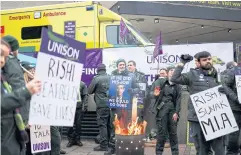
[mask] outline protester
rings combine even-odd
[[[159,87],[161,83],[161,79],[166,78],[167,78],[167,69],[165,68],[161,68],[158,75],[156,75],[155,80],[152,84],[151,87],[150,92],[149,90],[151,98],[150,99],[150,105],[148,109],[153,107],[151,106],[154,105],[156,101],[156,99],[152,97],[153,95],[154,97],[153,91],[154,93],[155,88]],[[149,125],[148,130],[149,132],[154,131],[152,132],[158,131],[154,129],[157,129],[156,123],[152,122],[152,121],[148,123],[149,124],[148,127]],[[168,142],[168,134],[166,135],[167,143],[165,144],[165,148],[167,147],[171,147],[170,146]],[[153,118],[154,120],[156,116],[152,115],[148,115],[148,117],[154,117]],[[147,137],[150,139],[153,137]],[[149,118],[148,120],[152,120],[152,118],[151,119]],[[151,122],[154,124],[152,126]]]
[[[52,126],[50,127],[51,143],[51,151],[43,152],[34,154],[37,155],[54,155],[65,154],[66,152],[64,151],[63,150],[61,154],[60,146],[61,142],[60,135],[58,128],[59,127]],[[24,62],[26,61],[22,62],[21,61],[21,65],[23,69],[24,73],[24,77],[25,83],[28,83],[33,80],[35,72],[35,66],[28,62]],[[27,149],[26,151],[26,155],[32,155],[31,150],[31,140],[30,142],[26,144]],[[27,125],[26,127],[26,131],[30,134],[30,126]]]
[[[206,51],[202,51],[204,52],[199,52],[197,56],[197,60],[200,65],[200,67],[196,69],[192,69],[188,72],[182,74],[183,69],[185,64],[193,59],[190,55],[182,55],[181,58],[181,63],[177,65],[177,67],[171,79],[171,81],[178,84],[187,85],[190,89],[190,93],[191,95],[214,87],[218,85],[218,82],[213,68],[212,58],[210,53]],[[225,153],[224,141],[223,137],[221,137],[211,140],[207,142],[202,132],[194,107],[189,99],[190,102],[188,108],[188,120],[194,132],[193,135],[194,140],[195,138],[195,143],[194,143],[196,148],[199,147],[199,155],[207,155],[209,150],[208,149],[210,144],[215,154],[222,155],[226,154]]]
[[[41,82],[38,80],[34,79],[30,82],[23,86],[19,88],[15,89],[12,88],[7,81],[8,80],[9,80],[6,74],[4,67],[6,63],[7,57],[8,57],[11,50],[9,45],[5,41],[1,40],[1,154],[4,155],[25,155],[25,143],[30,139],[25,131],[25,126],[21,120],[21,115],[19,112],[18,108],[25,105],[27,102],[31,97],[31,95],[38,93],[41,89]]]
[[[75,113],[74,126],[69,128],[67,136],[69,141],[67,145],[67,147],[70,147],[74,145],[81,146],[79,147],[83,146],[82,142],[81,141],[81,122],[88,107],[88,90],[86,84],[84,82],[80,81],[80,98],[81,96],[80,101],[77,102],[76,112]]]
[[[112,125],[113,120],[111,120],[111,113],[110,109],[107,104],[109,99],[108,96],[107,92],[109,91],[109,87],[110,77],[106,72],[106,66],[103,64],[99,64],[97,68],[97,74],[93,79],[89,87],[88,92],[90,94],[94,94],[94,100],[96,104],[97,121],[99,128],[99,132],[100,132],[98,141],[100,145],[94,148],[94,151],[108,151],[108,143],[112,144],[113,145],[114,144],[113,137],[114,136],[113,123]]]
[[[130,60],[128,63],[128,71],[135,74],[136,80],[138,83],[146,83],[147,85],[147,81],[144,73],[141,72],[136,69],[136,62],[134,60]]]
[[[238,98],[237,91],[236,81],[235,74],[235,70],[241,69],[240,67],[237,67],[237,63],[233,61],[232,62],[228,62],[226,66],[227,69],[221,74],[221,80],[223,87],[224,88],[220,88],[226,95],[227,97],[231,108],[235,119],[239,128],[239,130],[228,135],[228,142],[227,151],[227,155],[234,155],[239,154],[240,142],[239,138],[240,140],[241,118],[241,104]]]
[[[181,87],[178,85],[171,82],[170,79],[171,78],[174,71],[174,67],[169,67],[167,71],[168,75],[168,78],[164,78],[160,80],[160,89],[155,89],[153,93],[156,99],[157,109],[156,121],[158,129],[157,138],[156,151],[156,155],[162,155],[164,150],[164,145],[167,138],[166,136],[169,132],[170,146],[171,144],[172,155],[177,155],[179,154],[178,147],[177,126],[178,119],[180,110],[181,94]]]
[[[198,61],[198,54],[200,53],[198,53],[194,55],[194,59],[196,67],[195,69],[198,69],[200,67],[200,63]],[[200,144],[199,146],[199,141],[194,142],[196,143],[195,147],[196,151],[196,155],[199,155],[199,148]],[[209,143],[207,144],[208,150],[208,155],[213,155],[213,152],[210,144]],[[214,78],[217,78],[217,74],[216,72],[215,74],[216,70],[213,66]],[[190,134],[194,135],[196,134],[192,133]],[[188,87],[187,90],[189,91]],[[194,140],[196,140],[195,138]]]
[[[5,75],[9,84],[10,84],[13,89],[14,90],[22,87],[25,86],[25,83],[23,75],[23,71],[20,65],[20,63],[17,57],[18,55],[19,44],[18,40],[15,37],[8,35],[1,38],[9,44],[11,49],[10,54],[8,58],[9,59],[6,63],[4,67],[5,73]],[[26,125],[28,121],[29,117],[30,99],[25,105],[20,108],[20,113],[22,116],[24,124]]]
[[[24,72],[24,76],[25,84],[26,84],[33,80],[35,72],[35,69],[33,65],[32,66],[29,62],[23,61],[25,62],[21,62],[21,66],[22,66]],[[29,140],[29,141],[26,145],[26,155],[32,155],[31,150],[31,140]],[[29,138],[30,136],[30,126],[28,125],[27,124],[25,130],[27,131]]]

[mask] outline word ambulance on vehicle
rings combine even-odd
[[[134,46],[141,46],[154,45],[135,29],[129,22],[119,15],[104,7],[99,4],[96,4],[92,2],[78,2],[76,3],[70,3],[50,5],[27,8],[22,8],[10,10],[5,10],[1,11],[1,36],[7,35],[11,35],[15,36],[18,40],[20,44],[19,52],[30,52],[39,51],[40,46],[41,34],[42,27],[45,27],[57,33],[71,37],[79,41],[86,43],[86,49],[101,48],[119,47]],[[121,19],[124,21],[134,37],[130,37],[130,40],[123,44],[119,42],[119,27]]]

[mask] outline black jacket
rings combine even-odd
[[[94,98],[97,108],[107,108],[108,106],[108,99],[109,99],[108,95],[109,87],[110,77],[111,76],[107,75],[106,71],[102,70],[103,71],[98,72],[98,74],[94,77],[89,86],[88,91],[89,94],[94,94]]]
[[[183,67],[179,66],[175,69],[175,70],[171,79],[171,81],[177,84],[186,85],[189,87],[190,93],[191,95],[197,93],[201,92],[213,87],[218,86],[218,83],[215,71],[210,74],[210,75],[201,69],[190,69],[190,71],[182,74]],[[198,123],[198,119],[193,105],[191,101],[191,99],[189,99],[188,112],[188,120],[191,121],[197,121]]]
[[[241,111],[241,104],[239,102],[237,94],[236,82],[235,75],[235,69],[241,69],[241,68],[237,67],[229,69],[228,69],[221,73],[221,81],[227,97],[230,104],[231,109],[234,111]]]
[[[177,113],[179,116],[179,114],[181,107],[181,89],[180,85],[176,84],[170,84],[167,78],[158,79],[158,82],[154,85],[156,86],[160,86],[161,90],[161,93],[158,97],[154,96],[154,92],[155,86],[153,89],[152,87],[151,96],[156,99],[157,108],[163,101],[164,103],[164,104],[160,110],[162,114],[161,114],[162,116],[167,113],[171,112],[172,113]],[[159,117],[159,116],[160,115],[156,116]]]

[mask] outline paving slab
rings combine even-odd
[[[104,152],[97,152],[93,151],[93,148],[99,145],[98,144],[94,144],[96,143],[92,140],[86,140],[82,141],[83,145],[83,147],[73,146],[71,148],[67,148],[66,146],[67,144],[67,140],[65,139],[63,139],[61,144],[63,151],[64,149],[67,153],[67,155],[104,155]],[[196,153],[194,146],[187,146],[184,144],[180,144],[179,147],[179,155],[195,155]],[[145,147],[145,155],[155,155],[155,147]],[[171,149],[166,147],[163,155],[172,155],[171,153]]]

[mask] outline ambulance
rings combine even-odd
[[[130,46],[132,47],[153,45],[150,41],[131,25],[132,24],[119,15],[104,7],[99,4],[92,2],[86,1],[88,2],[80,2],[60,4],[41,6],[34,7],[28,8],[22,8],[10,10],[1,10],[1,37],[5,35],[10,35],[15,36],[18,40],[20,44],[19,52],[32,52],[39,51],[41,38],[41,31],[43,26],[57,33],[71,37],[78,41],[85,42],[87,49],[101,48],[126,47]],[[128,41],[124,43],[120,43],[119,38],[119,27],[121,19],[125,22],[128,28],[132,35]]]

